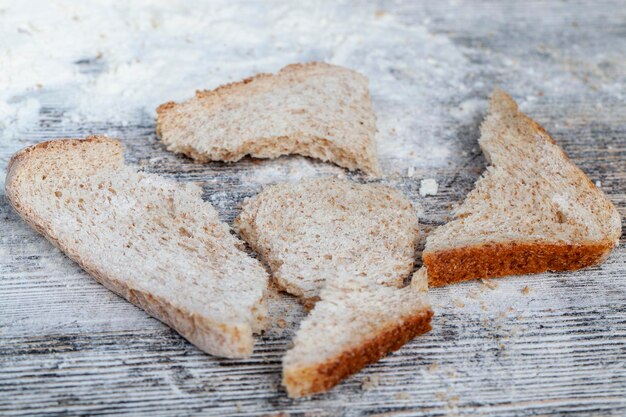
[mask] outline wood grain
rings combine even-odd
[[[0,194],[0,415],[108,415],[120,413],[139,415],[265,415],[498,416],[573,415],[626,416],[626,238],[604,264],[577,272],[506,278],[487,283],[470,282],[430,291],[435,311],[432,332],[407,344],[399,351],[345,381],[329,393],[305,400],[290,401],[280,386],[281,358],[304,311],[293,298],[275,294],[269,301],[276,322],[258,341],[254,355],[248,360],[224,360],[202,354],[173,331],[95,283],[88,275],[23,223]],[[626,114],[624,104],[626,69],[626,12],[622,2],[530,2],[516,3],[488,1],[479,3],[380,2],[379,7],[406,24],[421,23],[437,36],[447,36],[473,66],[456,101],[437,104],[451,113],[468,100],[484,101],[492,87],[498,84],[519,100],[523,110],[546,127],[572,159],[608,194],[622,215],[626,216]],[[304,164],[317,175],[345,173],[337,167],[296,157],[269,161],[244,160],[239,163],[199,165],[165,151],[154,135],[154,121],[148,116],[127,126],[90,124],[70,127],[64,122],[63,91],[41,93],[40,125],[8,143],[0,143],[0,162],[3,168],[13,152],[26,145],[53,138],[106,132],[122,138],[127,147],[127,158],[147,170],[185,181],[198,181],[225,221],[232,222],[243,199],[259,191],[264,182],[258,174],[269,166],[282,173],[279,179],[289,179]],[[469,119],[443,118],[437,122],[446,127],[435,140],[453,151],[443,163],[429,163],[405,154],[382,158],[382,167],[389,174],[384,181],[404,191],[423,211],[421,222],[425,232],[446,221],[451,205],[462,200],[486,165],[476,143],[482,112]],[[436,178],[441,188],[435,197],[419,198],[419,179]],[[373,90],[375,110],[384,120],[385,106]],[[552,76],[565,76],[561,89],[550,85]],[[344,174],[358,181],[366,180],[357,174]],[[83,71],[99,71],[86,62]],[[414,175],[408,177],[406,167],[414,167]],[[287,326],[278,326],[279,317]]]

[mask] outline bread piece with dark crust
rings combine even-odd
[[[290,397],[308,396],[328,390],[345,378],[355,373],[368,364],[373,363],[401,347],[413,338],[430,330],[430,323],[433,313],[421,285],[414,285],[401,289],[379,285],[368,285],[363,280],[356,279],[349,281],[330,281],[321,293],[321,298],[301,325],[294,340],[294,347],[288,351],[283,360],[283,383]]]
[[[617,244],[621,233],[621,219],[614,205],[568,157],[544,129],[520,111],[511,97],[501,90],[495,90],[491,97],[489,112],[481,127],[480,145],[490,165],[461,206],[454,211],[455,219],[437,229],[428,237],[423,255],[430,286],[439,286],[471,279],[578,269],[602,262]]]
[[[322,178],[275,185],[265,188],[261,193],[245,202],[234,226],[240,234],[269,266],[273,278],[280,288],[298,296],[308,305],[315,304],[309,315],[303,320],[294,340],[294,347],[286,353],[283,363],[283,383],[290,397],[308,396],[328,390],[343,379],[400,347],[416,336],[430,330],[431,309],[425,294],[426,287],[425,278],[418,276],[413,280],[422,284],[399,289],[412,270],[419,231],[417,215],[411,202],[394,188],[377,184],[360,184],[336,178]]]

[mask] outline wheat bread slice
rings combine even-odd
[[[370,175],[379,176],[381,172],[377,159],[375,140],[376,126],[366,77],[350,69],[318,62],[288,65],[276,74],[260,74],[236,83],[225,85],[211,91],[197,91],[195,97],[181,103],[168,102],[157,108],[157,134],[170,151],[184,154],[200,162],[213,161],[236,161],[247,155],[259,158],[273,158],[288,154],[298,154],[331,162],[351,170],[358,169]]]
[[[337,178],[320,178],[269,186],[256,196],[245,201],[240,214],[233,224],[240,235],[260,256],[269,267],[274,281],[284,290],[299,297],[309,304],[317,300],[325,283],[344,276],[353,276],[381,284],[400,287],[413,269],[418,236],[418,219],[412,204],[401,193],[389,187],[376,184],[360,184]]]
[[[234,358],[250,356],[253,348],[253,334],[265,326],[266,314],[263,296],[267,283],[267,274],[259,263],[241,250],[242,242],[232,235],[228,226],[219,220],[216,210],[201,199],[201,189],[196,185],[179,183],[151,174],[142,173],[124,164],[123,149],[119,141],[101,137],[91,137],[86,140],[68,139],[41,143],[18,152],[10,161],[6,183],[6,194],[10,202],[23,219],[76,262],[101,284],[170,326],[203,351],[214,355]]]
[[[377,361],[389,353],[398,349],[413,338],[430,330],[430,322],[433,314],[422,285],[412,285],[401,289],[374,284],[357,277],[349,279],[329,281],[321,293],[321,299],[302,323],[293,341],[294,345],[283,358],[283,383],[290,397],[308,396],[329,390],[343,379],[369,364]]]
[[[273,278],[279,287],[300,297],[309,305],[315,303],[309,315],[303,320],[294,340],[294,347],[287,352],[283,361],[283,383],[290,397],[308,396],[328,390],[343,379],[400,347],[414,337],[429,330],[432,313],[422,286],[399,288],[412,271],[419,230],[417,216],[411,203],[396,190],[382,185],[357,183],[335,178],[321,178],[269,186],[256,196],[245,201],[241,212],[235,222],[235,227],[241,235],[269,266]]]
[[[502,90],[495,90],[491,97],[488,115],[482,125],[479,143],[490,165],[465,200],[453,213],[455,218],[437,229],[427,238],[423,259],[431,286],[439,286],[471,279],[578,269],[603,261],[618,242],[621,232],[620,216],[612,203],[566,155],[558,145],[542,127],[520,111],[512,98]]]

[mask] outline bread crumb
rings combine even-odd
[[[277,320],[277,324],[279,328],[284,329],[287,325],[286,321],[283,319],[281,318]]]
[[[438,184],[436,180],[434,179],[425,179],[421,180],[420,185],[419,194],[423,197],[431,195],[436,195],[438,192]]]
[[[475,290],[474,289],[470,289],[467,294],[467,296],[473,299],[478,299],[480,298],[480,294]]]
[[[466,307],[465,306],[465,305],[462,301],[458,299],[454,299],[453,301],[454,305],[460,308]]]
[[[599,180],[595,182],[595,184],[597,188],[601,188],[602,187],[601,180],[600,182]]]
[[[531,292],[531,288],[528,286],[526,286],[521,290],[522,294],[527,295]]]
[[[377,10],[375,13],[375,17],[377,18],[381,18],[386,16],[388,13],[384,10]]]
[[[395,398],[397,400],[409,400],[410,398],[409,394],[405,392],[398,392],[400,393],[396,393]]]
[[[447,396],[446,392],[440,391],[439,391],[435,393],[435,394],[438,400],[443,401],[447,398]]]
[[[367,376],[363,378],[361,385],[361,389],[364,390],[370,390],[379,386],[380,378],[378,375],[370,375],[372,376]]]
[[[498,284],[495,282],[489,279],[481,279],[481,282],[487,287],[492,290],[498,287]]]
[[[427,368],[429,372],[435,372],[439,367],[438,363],[435,362],[430,365],[429,364],[428,368]]]
[[[413,276],[411,280],[411,285],[415,290],[423,292],[428,292],[428,283],[427,272],[425,268],[426,267],[422,267],[416,271]]]
[[[415,168],[413,167],[409,167],[407,171],[407,176],[409,177],[413,177],[413,176],[415,172]]]

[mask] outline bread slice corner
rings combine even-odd
[[[453,220],[435,230],[427,239],[423,257],[431,286],[439,286],[471,279],[578,269],[602,262],[616,245],[621,234],[621,220],[615,206],[565,154],[552,137],[537,123],[521,112],[513,99],[504,91],[496,89],[491,96],[488,114],[481,127],[480,145],[490,165],[460,207],[455,210]]]

